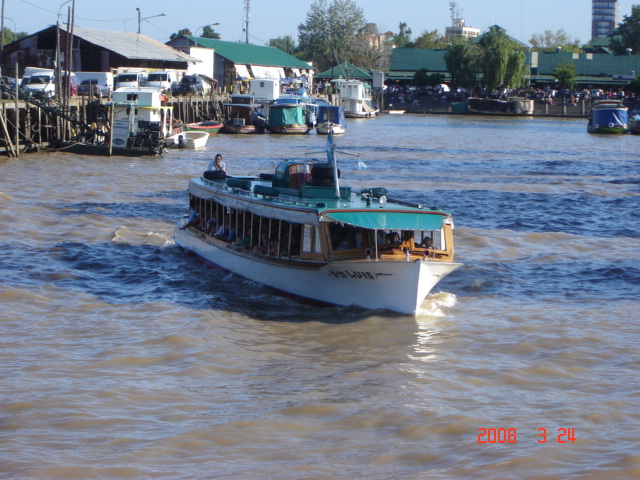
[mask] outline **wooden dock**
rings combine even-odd
[[[108,135],[111,106],[109,99],[93,99],[86,97],[72,97],[62,104],[52,99],[35,99],[31,100],[10,98],[2,99],[0,103],[0,154],[12,157],[17,157],[22,154],[55,147],[86,133],[96,132],[102,135]],[[174,119],[180,122],[189,123],[210,120],[222,121],[222,103],[228,100],[225,96],[213,95],[211,96],[196,96],[168,97],[166,105],[174,107]]]

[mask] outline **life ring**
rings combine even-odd
[[[32,131],[36,133],[40,131],[40,127],[37,125],[33,125],[32,127]]]
[[[612,124],[611,122],[609,125],[609,128],[613,128],[614,126],[613,122]]]

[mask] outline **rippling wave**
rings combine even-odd
[[[253,478],[446,479],[637,478],[640,470],[636,433],[640,427],[638,367],[640,275],[640,238],[637,136],[589,136],[583,120],[392,115],[350,123],[339,149],[359,154],[369,168],[361,172],[351,158],[341,159],[342,176],[355,188],[386,186],[392,196],[454,212],[457,259],[466,264],[439,283],[415,317],[345,307],[318,307],[291,299],[204,262],[173,244],[173,224],[187,212],[187,178],[200,174],[214,154],[220,151],[233,175],[270,172],[278,161],[322,150],[327,139],[320,136],[215,136],[204,151],[172,151],[157,159],[94,158],[44,153],[1,160],[0,229],[0,382],[0,475],[4,478]],[[480,430],[513,431],[513,442],[481,442]],[[569,442],[559,429],[572,429],[577,440]]]

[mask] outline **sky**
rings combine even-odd
[[[170,35],[183,28],[189,28],[194,33],[201,33],[203,25],[217,23],[221,24],[213,27],[223,40],[244,42],[245,0],[189,0],[184,2],[160,0],[75,0],[75,24],[84,27],[136,32],[138,27],[138,7],[141,13],[141,33],[164,43],[169,40]],[[570,37],[584,43],[590,41],[592,0],[456,0],[468,26],[479,28],[484,32],[489,27],[496,24],[506,29],[510,36],[527,43],[533,34],[564,29]],[[412,30],[413,39],[425,31],[437,30],[442,34],[451,23],[450,0],[354,0],[363,9],[366,22],[376,23],[380,32],[391,31],[397,33],[399,23],[404,22]],[[297,43],[298,34],[297,26],[305,21],[313,0],[250,0],[249,30],[249,43],[263,45],[273,38],[291,35]],[[61,23],[66,23],[68,10],[73,0],[2,0],[5,6],[5,26],[10,29],[31,34],[56,23],[59,12]],[[619,0],[621,20],[630,13],[632,4],[640,4],[640,0]]]

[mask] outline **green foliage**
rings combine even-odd
[[[524,84],[526,72],[525,55],[522,45],[510,38],[504,29],[492,27],[488,33],[483,36],[479,43],[483,51],[483,55],[481,61],[481,70],[483,74],[483,82],[490,92],[501,87],[512,88],[516,88]]]
[[[410,28],[408,28],[407,23],[401,22],[399,25],[399,33],[394,37],[393,42],[396,47],[403,48],[410,48],[414,46],[411,43],[411,36],[412,32]]]
[[[191,36],[193,36],[193,34],[189,28],[184,28],[175,33],[171,34],[170,39],[171,40],[173,40],[178,37],[182,35]]]
[[[572,62],[568,62],[556,66],[553,70],[553,74],[557,81],[559,89],[568,89],[572,90],[575,88],[576,84],[577,71],[575,66]]]
[[[306,22],[298,25],[300,51],[305,52],[308,60],[312,60],[320,70],[328,68],[332,65],[346,61],[352,61],[356,51],[355,36],[365,27],[365,22],[363,10],[357,6],[353,0],[315,0],[307,14]]]
[[[637,76],[632,80],[627,88],[630,92],[634,93],[636,96],[640,95],[640,76]]]
[[[478,74],[482,72],[482,81],[490,92],[500,87],[517,88],[524,85],[527,75],[526,52],[522,45],[509,37],[503,29],[492,27],[476,44],[471,40],[460,38],[455,39],[448,47],[444,57],[448,69],[454,83],[465,88],[472,88],[478,81]]]
[[[5,45],[28,36],[28,32],[15,32],[5,27],[2,32],[2,44]]]
[[[445,62],[448,70],[451,75],[453,83],[466,88],[471,88],[476,84],[482,58],[484,53],[481,48],[470,40],[459,37],[455,39],[448,47],[444,57]]]
[[[444,83],[445,77],[443,74],[437,73],[429,74],[427,69],[423,68],[414,74],[412,84],[415,86],[436,86]]]
[[[549,30],[545,30],[543,34],[533,34],[529,42],[533,48],[539,51],[555,51],[559,46],[565,52],[581,52],[581,46],[580,42],[577,38],[572,40],[570,38],[564,29],[558,29],[555,33]]]
[[[633,54],[640,54],[640,5],[633,5],[631,9],[631,15],[629,16],[625,15],[623,20],[619,25],[616,31],[617,36],[611,38],[610,45],[611,47],[617,55],[622,55],[627,54],[627,48],[631,49]]]
[[[428,49],[441,49],[446,48],[447,44],[445,37],[443,35],[439,34],[437,30],[429,31],[425,30],[421,35],[417,37],[413,43],[415,48]]]
[[[294,39],[289,35],[283,37],[279,37],[270,40],[268,46],[277,48],[293,56],[296,51],[296,45]]]
[[[216,39],[220,39],[220,34],[216,32],[215,31],[210,25],[208,25],[204,27],[202,32],[201,37],[205,38]]]

